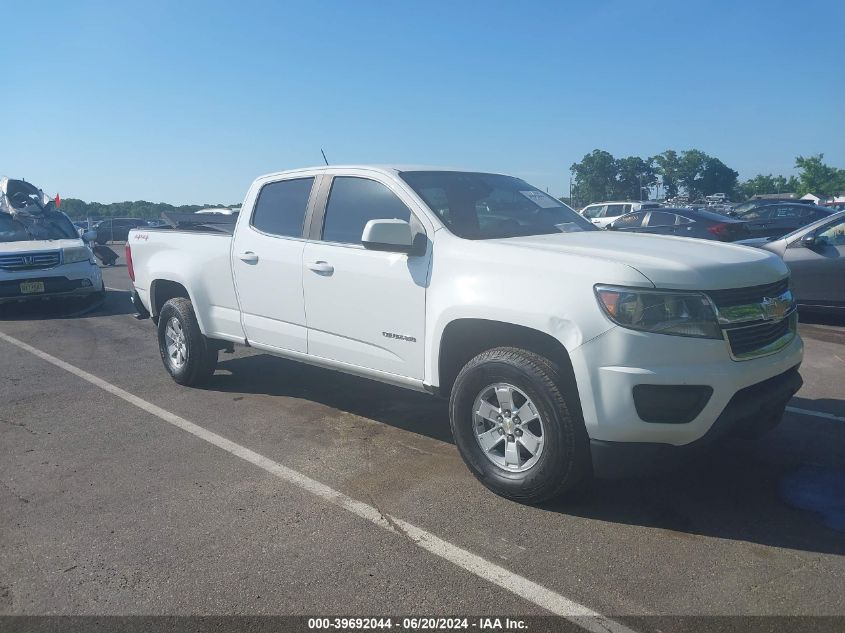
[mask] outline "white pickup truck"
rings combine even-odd
[[[645,465],[661,465],[693,448],[731,434],[758,435],[777,424],[789,399],[802,385],[798,371],[803,351],[786,265],[775,255],[747,247],[683,238],[601,231],[564,204],[517,178],[495,174],[401,167],[335,166],[281,172],[255,180],[234,224],[189,224],[131,231],[126,254],[134,284],[133,301],[140,314],[155,319],[163,365],[179,384],[192,385],[208,380],[215,370],[218,351],[238,343],[284,357],[447,397],[455,443],[471,471],[494,492],[525,502],[538,502],[585,486],[593,475],[617,475]]]

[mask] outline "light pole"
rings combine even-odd
[[[570,175],[569,184],[569,203],[572,208],[575,208],[574,202],[572,196],[572,178]]]

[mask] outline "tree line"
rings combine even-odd
[[[104,204],[96,202],[85,202],[79,199],[69,198],[61,200],[61,210],[74,219],[120,217],[127,218],[160,219],[162,212],[193,213],[204,208],[230,208],[234,206],[240,206],[240,202],[234,205],[211,204],[201,205],[184,205],[176,206],[165,203],[154,203],[146,201],[128,201]]]
[[[653,190],[655,198],[672,198],[682,194],[692,200],[717,193],[724,193],[732,200],[743,200],[758,194],[794,193],[800,196],[810,192],[820,196],[833,196],[845,191],[845,170],[827,165],[823,162],[823,154],[795,157],[798,176],[766,175],[760,174],[743,182],[739,182],[739,174],[717,158],[696,149],[682,151],[668,150],[655,156],[644,158],[636,156],[616,158],[607,151],[596,149],[571,166],[572,182],[572,202],[578,206],[604,200],[631,200],[650,199]]]

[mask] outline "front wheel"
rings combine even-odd
[[[201,332],[193,307],[189,299],[179,297],[167,301],[161,309],[158,322],[158,338],[161,357],[166,369],[178,384],[189,386],[197,386],[206,383],[216,369],[219,352]]]
[[[499,495],[525,503],[538,503],[587,487],[592,474],[588,437],[580,413],[574,390],[555,363],[534,353],[514,348],[497,348],[480,353],[462,369],[455,382],[450,400],[450,420],[454,439],[463,459],[476,477],[486,486]]]

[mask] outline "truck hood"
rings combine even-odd
[[[0,253],[9,253],[33,251],[42,251],[83,246],[84,242],[80,239],[57,239],[55,240],[33,240],[9,242],[0,242]]]
[[[706,290],[755,286],[774,282],[788,275],[788,269],[780,258],[766,250],[713,241],[645,234],[630,234],[607,231],[588,231],[502,239],[495,242],[523,249],[534,249],[616,262],[635,269],[647,278],[658,288]]]

